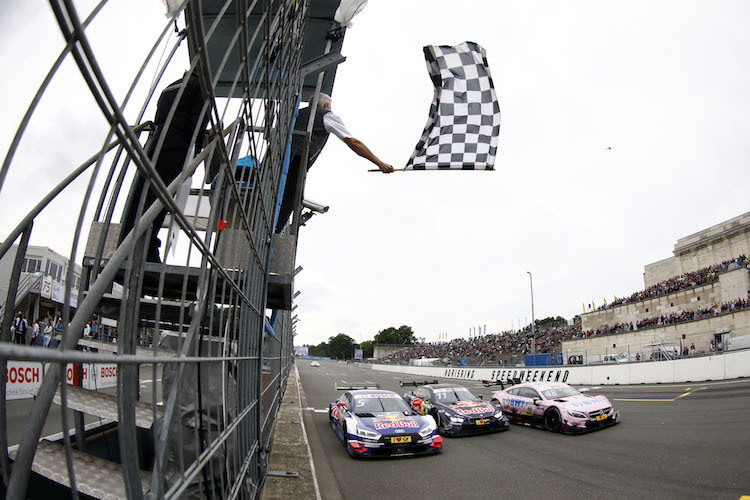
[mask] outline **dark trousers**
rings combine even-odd
[[[276,233],[281,233],[294,209],[295,196],[300,174],[300,166],[301,156],[293,156],[290,161],[290,165],[288,170],[285,187],[282,197],[281,205],[276,225]]]
[[[24,330],[23,332],[16,330],[14,334],[14,343],[21,344],[25,344],[25,341],[26,333]]]
[[[188,150],[180,148],[162,149],[155,167],[157,172],[167,186],[176,179],[181,172]],[[131,201],[123,214],[121,234],[121,240],[125,238],[135,225],[135,220],[146,178],[138,172],[131,188]],[[148,262],[160,262],[159,253],[159,247],[161,243],[157,236],[160,229],[167,215],[167,210],[162,210],[153,221],[148,247],[147,258]],[[143,211],[147,211],[149,207],[157,198],[156,191],[151,184],[146,195]]]

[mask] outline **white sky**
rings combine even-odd
[[[531,320],[528,271],[534,273],[535,317],[559,315],[569,318],[582,311],[582,304],[643,289],[643,265],[669,257],[676,239],[748,211],[746,179],[750,148],[750,31],[746,30],[750,4],[742,1],[462,1],[371,1],[347,33],[333,96],[333,107],[352,133],[384,160],[399,168],[406,163],[426,121],[433,90],[423,61],[422,46],[475,41],[486,49],[502,112],[500,147],[494,172],[398,172],[387,176],[365,171],[373,166],[332,137],[309,175],[305,197],[332,206],[328,214],[315,216],[301,232],[298,262],[305,270],[297,277],[298,344],[320,342],[341,332],[366,341],[383,328],[407,324],[428,341],[443,331],[451,338],[467,335],[469,328],[487,324],[488,333],[512,328]],[[2,236],[60,179],[101,145],[104,122],[71,63],[66,63],[60,79],[44,99],[0,197]],[[3,5],[0,20],[0,57],[6,69],[1,95],[0,152],[4,153],[32,96],[63,44],[47,2],[12,0]],[[156,0],[111,0],[90,30],[105,74],[120,97],[166,21],[162,4]],[[67,254],[79,204],[74,193],[55,203],[51,216],[40,222],[31,241]],[[93,2],[76,2],[85,14]]]

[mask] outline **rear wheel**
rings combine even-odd
[[[560,432],[562,424],[561,414],[557,408],[551,408],[545,413],[544,418],[545,428],[550,431],[555,432]]]

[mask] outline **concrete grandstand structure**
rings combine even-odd
[[[733,258],[738,255],[750,253],[750,212],[748,212],[703,230],[679,239],[674,247],[673,256],[647,265],[644,270],[644,283],[646,287],[675,276],[700,269]]]
[[[597,356],[614,353],[625,353],[632,359],[648,356],[656,345],[664,345],[681,350],[686,346],[694,345],[697,352],[710,352],[712,340],[715,347],[721,342],[726,345],[734,338],[750,335],[750,309],[720,306],[746,300],[750,294],[750,271],[737,256],[750,254],[750,212],[677,240],[674,256],[645,266],[644,283],[646,290],[668,280],[680,280],[682,276],[714,266],[718,269],[697,286],[684,287],[671,293],[661,294],[640,300],[627,300],[620,304],[600,309],[581,315],[582,332],[594,331],[615,325],[636,325],[628,332],[590,336],[564,341],[562,345],[563,354],[566,358],[572,355]],[[639,321],[681,314],[687,312],[700,312],[699,319],[671,324],[657,324],[645,329],[637,327]]]

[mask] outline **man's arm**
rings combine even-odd
[[[389,164],[383,162],[373,154],[369,148],[363,143],[357,139],[352,137],[348,137],[342,139],[347,146],[358,155],[372,162],[384,173],[390,173],[394,171],[394,168]]]

